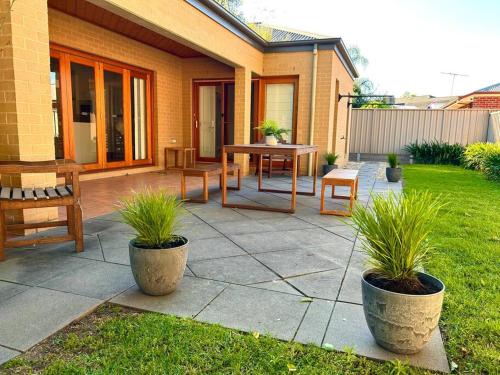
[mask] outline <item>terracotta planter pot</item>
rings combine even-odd
[[[322,169],[323,175],[325,175],[333,170],[338,168],[338,166],[334,164],[332,165],[325,164],[327,165],[322,165]]]
[[[401,178],[401,168],[393,168],[387,167],[386,170],[386,176],[388,181],[391,182],[398,182]]]
[[[273,135],[269,135],[271,136],[265,136],[265,141],[266,145],[274,146],[277,145],[277,140],[275,136]]]
[[[421,272],[418,276],[427,283],[432,285],[439,291],[433,294],[421,295],[414,295],[398,293],[387,291],[370,284],[364,278],[373,271],[369,270],[363,273],[362,280],[362,296],[365,318],[369,328],[377,343],[384,348],[395,353],[410,354],[419,352],[431,338],[433,332],[437,327],[441,312],[445,286],[439,279]]]
[[[186,266],[188,251],[188,240],[182,237],[186,242],[182,245],[177,247],[162,249],[147,249],[136,247],[131,240],[129,246],[129,253],[132,272],[135,280],[140,289],[145,293],[151,295],[156,296],[169,294],[175,290],[182,279]]]

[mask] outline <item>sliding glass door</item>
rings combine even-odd
[[[138,71],[117,63],[74,55],[65,51],[51,51],[51,81],[54,130],[54,141],[56,152],[56,158],[70,158],[84,165],[86,170],[129,166],[152,163],[151,141],[151,73]]]

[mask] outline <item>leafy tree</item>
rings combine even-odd
[[[243,14],[241,10],[242,2],[244,1],[240,0],[215,0],[215,1],[239,19],[244,20],[244,18]]]
[[[359,47],[354,45],[348,48],[348,53],[352,61],[356,66],[357,67],[362,67],[364,68],[369,64],[369,60],[364,56],[363,56]]]

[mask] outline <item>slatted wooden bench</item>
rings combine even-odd
[[[321,198],[320,205],[320,213],[326,215],[351,216],[354,202],[357,198],[358,182],[358,170],[342,169],[334,169],[322,178]],[[331,197],[334,199],[349,199],[349,210],[325,210],[325,190],[326,186],[331,186],[332,190]],[[346,186],[350,187],[350,191],[349,196],[335,195],[335,186]]]
[[[5,259],[4,248],[13,248],[39,244],[65,242],[74,240],[76,251],[80,252],[84,250],[83,241],[82,216],[80,201],[79,174],[83,169],[80,165],[71,160],[57,160],[36,162],[0,161],[0,175],[17,175],[25,173],[54,173],[65,176],[65,185],[61,186],[40,188],[24,188],[0,186],[0,262]],[[16,224],[6,224],[6,210],[12,210],[53,207],[59,207],[65,205],[67,213],[67,220],[34,223]],[[68,235],[49,236],[15,240],[6,238],[8,231],[30,229],[57,227],[60,226],[67,226]]]
[[[181,179],[181,196],[184,200],[197,203],[204,203],[208,202],[208,176],[219,175],[219,188],[221,188],[222,183],[221,179],[222,175],[222,163],[199,163],[193,168],[186,168],[182,170]],[[203,189],[202,198],[187,198],[186,189],[186,177],[201,177],[203,180]],[[240,190],[241,186],[241,175],[240,166],[237,164],[228,164],[228,172],[232,172],[237,174],[237,187],[228,187],[229,190]]]

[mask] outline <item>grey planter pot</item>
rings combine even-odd
[[[322,164],[322,169],[323,175],[325,175],[333,170],[338,168],[338,166],[334,164],[332,165],[324,164],[323,166]]]
[[[137,248],[130,240],[129,247],[129,253],[132,272],[135,280],[140,289],[146,294],[156,296],[169,294],[175,290],[182,279],[186,266],[188,251],[188,240],[184,238],[186,243],[179,247],[163,249],[151,249]]]
[[[428,274],[420,273],[420,277],[437,287],[440,291],[433,294],[423,295],[413,295],[397,293],[384,290],[374,286],[365,281],[365,276],[371,273],[371,269],[363,273],[362,280],[362,296],[365,318],[372,334],[378,344],[389,351],[404,354],[413,354],[419,352],[431,338],[433,332],[437,327],[441,312],[445,286],[441,281]]]
[[[387,167],[386,170],[386,176],[388,181],[391,182],[398,182],[401,178],[401,168],[393,168]]]

